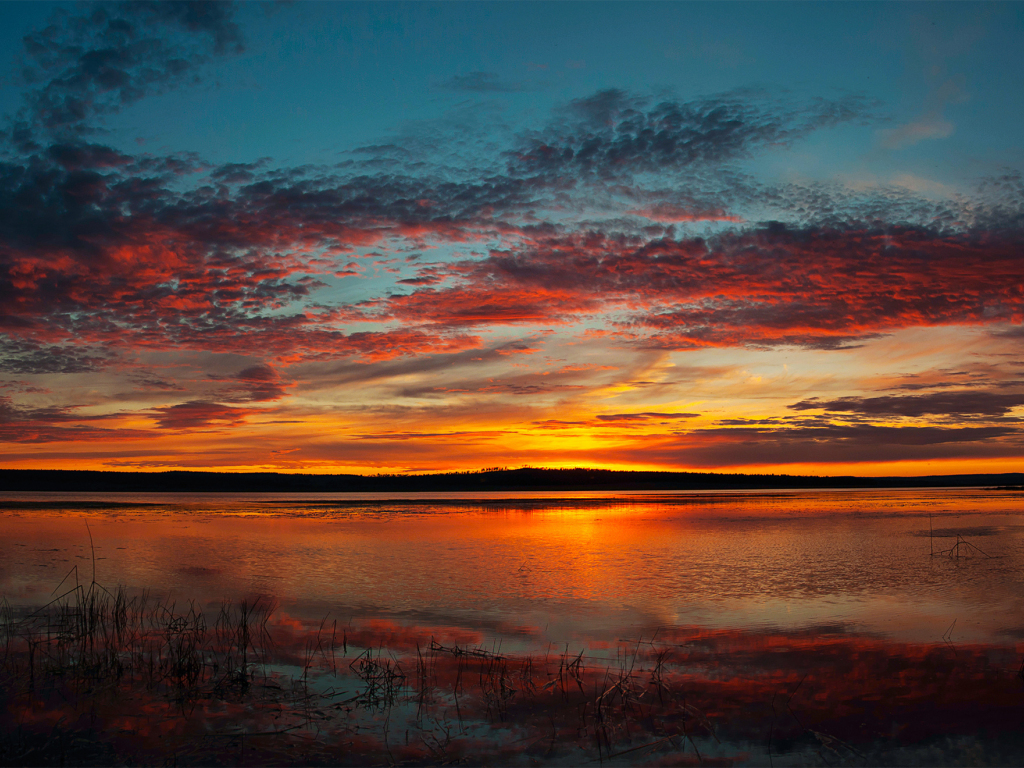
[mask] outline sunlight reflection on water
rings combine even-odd
[[[529,645],[648,636],[660,628],[693,627],[787,630],[827,626],[903,640],[938,642],[955,619],[957,641],[1005,643],[1024,637],[1024,494],[977,489],[869,491],[646,493],[403,494],[318,495],[0,494],[0,593],[17,605],[42,604],[73,565],[87,582],[93,566],[86,520],[95,543],[97,582],[212,602],[256,594],[274,596],[285,613],[306,618],[386,619],[483,631],[488,637]],[[930,556],[930,549],[948,549],[958,531],[986,554],[958,560]],[[929,539],[929,526],[944,537]]]

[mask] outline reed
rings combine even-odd
[[[375,651],[371,646],[359,654],[349,665],[356,675],[365,684],[365,689],[356,700],[366,707],[388,710],[395,705],[403,691],[406,677],[397,659],[384,651],[382,646]]]
[[[950,559],[958,562],[963,558],[974,556],[981,556],[987,559],[996,559],[991,555],[985,552],[969,541],[959,532],[951,533],[955,540],[949,548],[936,551],[934,543],[935,534],[932,525],[932,517],[929,513],[929,529],[930,555],[933,557],[945,555]],[[942,536],[949,538],[948,534]]]
[[[277,606],[263,598],[210,607],[78,582],[72,571],[46,607],[21,614],[4,599],[0,607],[0,764],[152,763],[205,764],[244,761],[285,764],[416,764],[610,761],[615,764],[662,759],[700,764],[721,759],[723,729],[737,742],[735,721],[721,714],[728,702],[728,685],[716,687],[694,675],[690,653],[678,645],[651,640],[620,644],[606,657],[566,646],[558,654],[518,654],[431,639],[390,648],[372,635],[326,619],[289,631],[271,621]],[[749,741],[769,739],[769,761],[797,743],[832,763],[863,755],[846,734],[818,720],[799,718],[792,702],[804,679],[786,698],[784,723],[764,704],[763,732],[742,735]]]

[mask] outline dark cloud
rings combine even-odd
[[[154,436],[149,430],[100,428],[87,425],[56,426],[36,423],[20,423],[6,424],[0,423],[0,441],[19,444],[107,442],[150,439]],[[33,458],[45,458],[45,455],[33,452]],[[11,457],[20,460],[25,458],[24,454]],[[66,454],[56,454],[62,458],[68,458]],[[116,455],[124,455],[119,450]]]
[[[322,357],[360,355],[373,357],[465,348],[467,341],[452,329],[471,325],[564,322],[630,306],[640,309],[622,327],[640,345],[670,349],[736,344],[797,344],[828,349],[845,347],[905,322],[909,293],[883,297],[890,268],[907,269],[930,257],[893,246],[893,232],[861,226],[752,229],[713,239],[676,239],[663,227],[625,235],[595,231],[568,233],[548,222],[528,221],[538,205],[553,203],[589,178],[722,161],[768,143],[785,143],[820,127],[861,116],[863,105],[854,100],[786,105],[761,95],[733,94],[690,103],[667,101],[654,104],[615,90],[572,103],[549,133],[563,142],[558,178],[523,155],[504,172],[465,180],[383,173],[343,177],[300,169],[273,169],[266,161],[213,168],[197,187],[181,181],[201,165],[192,157],[130,157],[101,145],[65,140],[0,167],[0,293],[11,334],[44,345],[61,333],[87,342],[223,350],[244,336],[272,352]],[[325,286],[318,274],[357,275],[330,260],[390,239],[412,244],[431,239],[462,244],[507,237],[510,250],[454,265],[425,265],[413,276],[398,276],[395,282],[418,290],[342,311],[286,311]],[[191,29],[219,51],[235,40],[228,12],[176,6],[146,20]],[[734,219],[721,204],[693,198],[689,207],[647,200],[649,214],[684,220]],[[857,258],[866,259],[878,306],[866,307],[842,290]],[[404,328],[375,336],[341,333],[338,326],[365,320],[399,322]],[[965,306],[925,322],[969,321],[979,310]],[[825,284],[798,277],[808,264],[824,258]],[[115,12],[103,6],[89,19],[87,29],[112,24]],[[935,232],[924,232],[921,247],[958,248]],[[1002,257],[999,241],[977,247],[979,258]],[[1007,315],[1020,298],[1003,295]],[[1017,247],[1012,232],[1002,247]]]
[[[720,426],[780,426],[786,423],[777,418],[749,419],[739,418],[734,419],[721,419],[714,422]]]
[[[551,393],[587,389],[587,387],[579,385],[548,383],[541,383],[537,384],[503,381],[479,387],[478,391],[484,393],[499,393],[520,396],[533,396]]]
[[[210,178],[217,182],[225,184],[250,184],[256,180],[256,175],[265,162],[259,162],[257,163],[228,163],[216,168],[210,172]]]
[[[209,375],[211,380],[231,382],[229,386],[222,388],[220,394],[222,399],[234,402],[264,402],[278,400],[287,394],[286,388],[291,383],[283,381],[275,369],[263,364],[258,364],[246,368],[231,376]]]
[[[231,427],[244,423],[247,417],[260,411],[253,409],[234,407],[207,401],[191,401],[170,406],[160,407],[151,410],[157,414],[156,418],[159,428],[176,430],[197,429],[212,427]]]
[[[67,142],[0,168],[0,295],[10,342],[44,349],[72,336],[84,343],[228,350],[243,336],[272,353],[324,358],[358,355],[375,358],[468,348],[473,343],[456,329],[477,325],[574,322],[590,316],[610,315],[623,342],[662,350],[741,345],[841,349],[905,326],[1010,322],[1024,306],[1019,280],[1024,234],[1017,230],[949,229],[851,222],[840,225],[767,225],[734,229],[708,238],[587,231],[572,233],[553,226],[511,225],[547,183],[507,177],[463,184],[395,176],[335,178],[261,169],[261,164],[216,168],[209,177],[220,185],[180,189],[180,174],[192,168],[192,159],[129,157],[97,145]],[[407,243],[431,239],[465,245],[500,236],[509,244],[481,259],[423,265],[414,276],[396,279],[414,290],[339,310],[282,311],[309,298],[325,284],[316,274],[338,272],[331,253],[347,258],[353,249],[391,239]],[[402,323],[402,329],[364,334],[340,332],[339,325],[363,321]],[[11,354],[8,370],[31,373],[57,363]],[[68,372],[99,363],[77,352],[60,369]]]
[[[846,425],[788,426],[767,424],[762,426],[709,428],[662,437],[645,435],[643,441],[629,446],[611,448],[597,453],[602,460],[671,466],[713,467],[730,467],[758,465],[845,463],[1012,457],[1020,455],[1022,431],[1012,426],[957,427],[892,427],[863,424]]]
[[[596,417],[600,421],[612,422],[660,420],[683,419],[694,418],[700,416],[700,414],[694,413],[672,413],[650,412],[642,412],[640,413],[603,414]]]
[[[377,432],[370,434],[351,434],[352,439],[378,441],[403,441],[427,438],[444,438],[448,437],[473,438],[484,438],[504,435],[504,432],[481,432],[456,431],[452,432]]]
[[[48,394],[52,391],[44,387],[35,386],[28,381],[20,380],[0,380],[0,389],[5,389],[25,394]]]
[[[998,337],[1011,338],[1017,338],[1024,339],[1024,325],[1018,325],[1001,328],[992,329],[992,334]]]
[[[67,344],[42,344],[21,338],[14,337],[0,338],[0,370],[16,374],[61,374],[89,372],[103,368],[111,363],[113,357],[110,351],[105,351]]]
[[[273,369],[265,365],[253,365],[242,370],[237,374],[235,378],[240,381],[258,383],[266,383],[278,381],[278,375]]]
[[[895,415],[913,417],[928,415],[971,416],[975,415],[996,417],[1005,415],[1013,408],[1024,405],[1024,394],[1010,394],[979,391],[956,391],[907,396],[849,397],[830,400],[810,399],[787,406],[795,410],[815,410],[820,409],[833,412],[845,412],[873,416],[890,416]]]
[[[51,145],[46,151],[46,155],[58,165],[69,171],[76,171],[81,169],[92,170],[116,169],[132,165],[135,159],[118,151],[102,145],[80,142],[78,143],[60,143]]]
[[[0,396],[0,424],[37,422],[50,423],[68,421],[75,418],[71,409],[64,407],[26,408],[16,406],[11,398],[7,396]]]
[[[989,382],[983,381],[973,382],[965,381],[935,381],[933,382],[906,382],[893,387],[895,389],[909,391],[918,391],[930,389],[938,389],[961,388],[971,386],[986,386]]]
[[[59,8],[49,26],[25,36],[23,75],[31,87],[27,94],[28,119],[51,130],[85,130],[96,116],[113,113],[147,96],[195,78],[199,68],[212,56],[241,51],[241,32],[232,18],[234,6],[225,2],[174,2],[136,2],[87,4],[79,16]]]
[[[1004,173],[982,180],[979,191],[985,195],[986,204],[979,212],[980,225],[990,227],[1011,227],[1020,228],[1024,227],[1024,175],[1019,170],[1007,169]]]
[[[88,415],[77,414],[75,407],[55,406],[36,408],[17,406],[9,396],[0,396],[0,442],[28,444],[58,442],[84,442],[113,441],[139,439],[152,436],[147,430],[107,428],[78,423],[110,420],[116,418],[116,414]]]
[[[863,100],[852,96],[840,101],[817,100],[797,107],[750,92],[728,94],[689,102],[667,100],[651,105],[647,100],[614,88],[570,103],[562,121],[537,134],[528,136],[520,149],[510,153],[510,168],[517,174],[594,174],[605,177],[650,172],[665,173],[704,164],[719,164],[744,157],[757,148],[790,143],[818,129],[865,117],[868,108]]]
[[[163,392],[174,391],[186,391],[186,389],[182,384],[154,376],[137,375],[131,377],[132,382],[139,388],[144,391],[159,391]]]
[[[701,437],[724,438],[729,440],[810,441],[834,442],[841,444],[915,446],[985,441],[1020,434],[1020,430],[1014,427],[998,426],[968,427],[934,427],[930,426],[912,427],[893,427],[864,424],[846,425],[827,424],[820,426],[786,428],[782,430],[753,427],[748,428],[736,427],[703,429],[693,433]]]

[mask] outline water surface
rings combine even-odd
[[[0,592],[14,603],[44,603],[73,565],[81,578],[91,578],[94,552],[97,582],[202,600],[235,599],[244,595],[271,595],[283,610],[294,614],[432,622],[544,642],[637,636],[677,626],[794,629],[828,626],[904,640],[939,642],[955,620],[954,638],[966,642],[1005,642],[1024,636],[1024,494],[978,489],[769,492],[433,494],[342,494],[314,497],[299,494],[205,495],[0,494]],[[957,532],[974,548],[961,547],[962,558],[930,555],[955,545]]]
[[[1024,702],[1024,569],[1024,494],[983,489],[844,490],[787,492],[247,495],[141,494],[0,494],[0,639],[5,646],[0,678],[0,752],[47,762],[219,763],[224,762],[361,764],[475,762],[515,765],[635,764],[808,765],[1024,763],[1019,713]],[[243,601],[270,616],[259,644],[237,628]],[[96,580],[104,614],[83,629],[89,600],[73,587]]]

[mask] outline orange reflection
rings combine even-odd
[[[75,565],[79,582],[89,582],[94,558],[98,582],[208,603],[246,595],[270,595],[296,617],[351,619],[404,616],[494,633],[496,627],[541,627],[538,642],[612,639],[700,621],[711,627],[842,625],[920,641],[938,641],[955,617],[972,616],[956,629],[958,642],[993,642],[1012,626],[1019,605],[1024,499],[1020,494],[975,490],[648,494],[509,499],[491,493],[461,500],[314,498],[141,497],[107,509],[102,500],[38,501],[3,511],[4,540],[0,543],[0,593],[22,604],[41,604]],[[945,538],[929,539],[929,526],[939,538],[961,533],[991,557],[974,562],[929,557],[929,549],[942,549]]]

